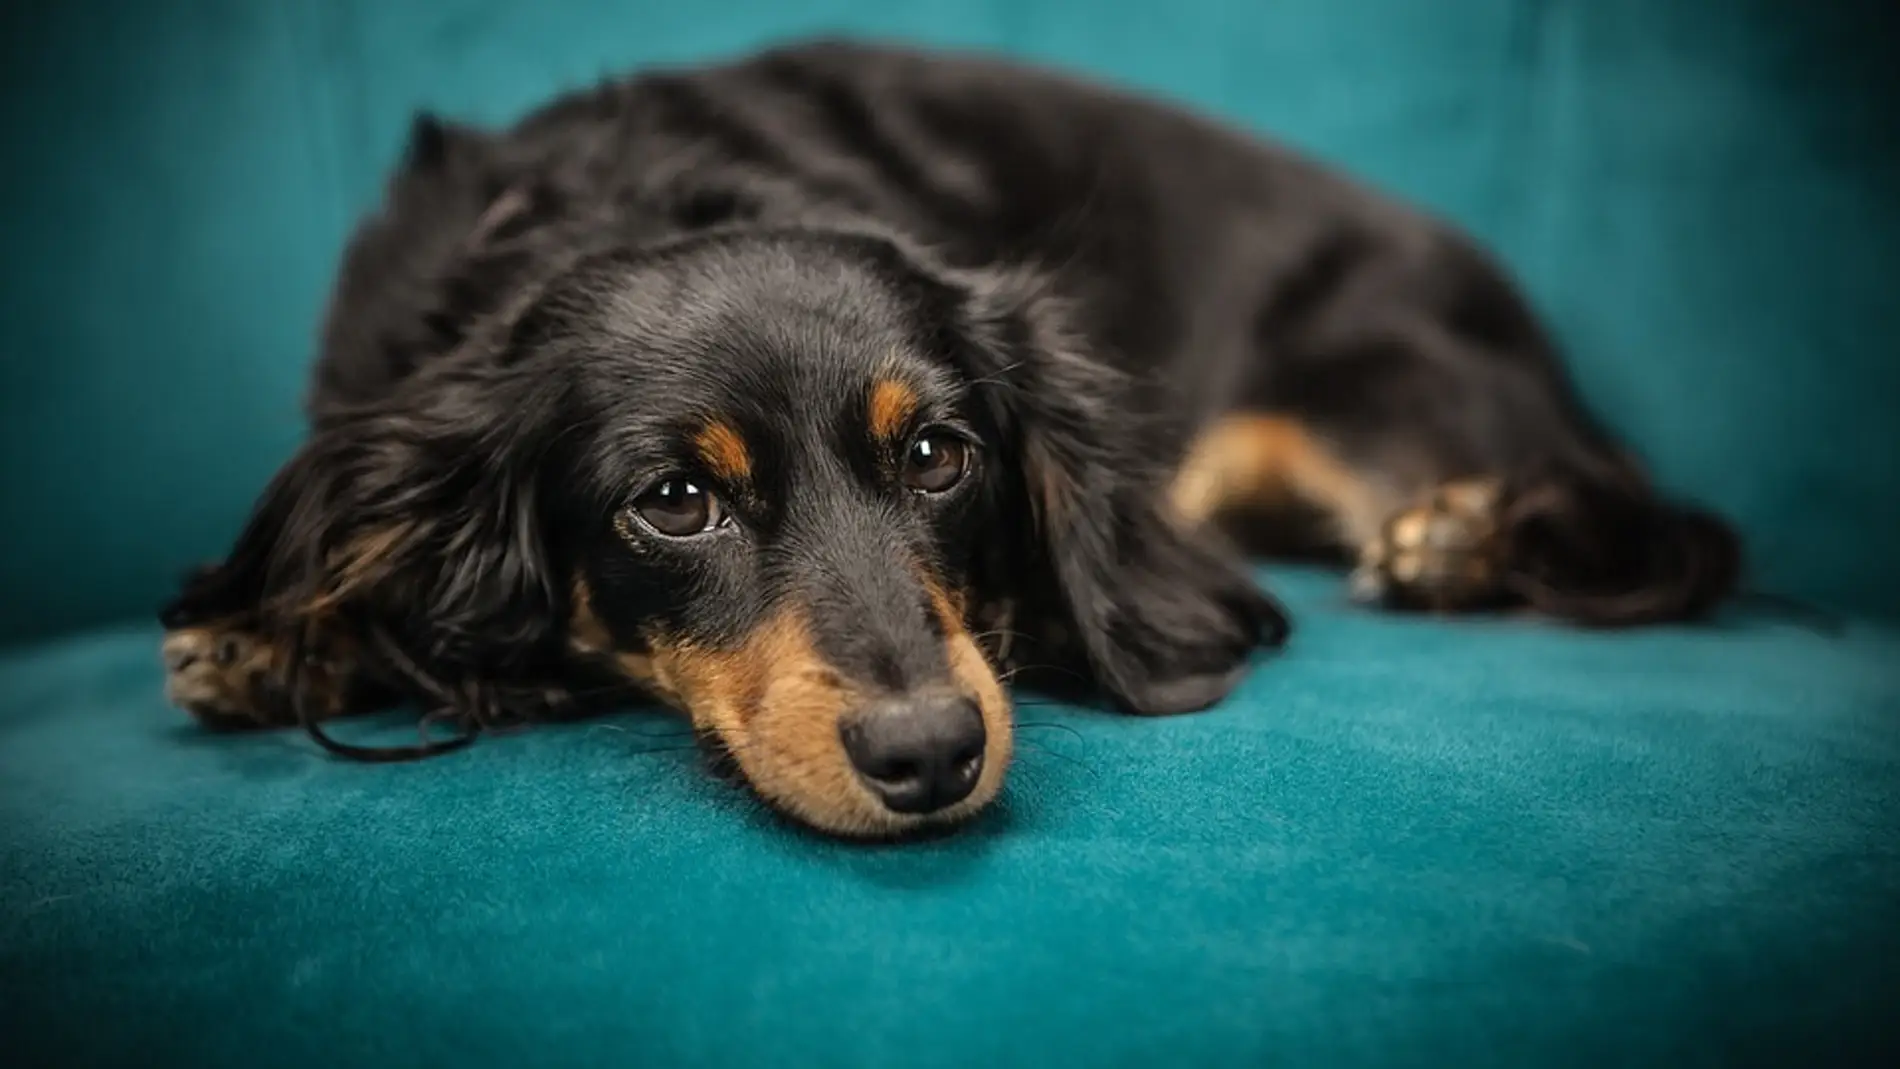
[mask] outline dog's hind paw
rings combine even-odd
[[[1362,547],[1359,563],[1350,577],[1350,590],[1356,601],[1441,612],[1477,609],[1496,601],[1504,590],[1505,547],[1499,516],[1503,488],[1496,479],[1474,479],[1443,484],[1423,501],[1391,516],[1376,537]]]

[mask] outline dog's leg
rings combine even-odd
[[[1288,415],[1232,415],[1214,425],[1193,448],[1170,489],[1175,515],[1190,525],[1266,515],[1270,524],[1304,511],[1320,520],[1309,543],[1355,560],[1349,588],[1357,600],[1391,608],[1442,612],[1474,612],[1525,604],[1546,615],[1602,626],[1692,618],[1727,594],[1739,567],[1739,547],[1721,520],[1659,499],[1630,462],[1609,453],[1573,449],[1565,460],[1481,466],[1424,463],[1434,452],[1427,443],[1408,441],[1405,425],[1390,425],[1371,449],[1341,450],[1323,430]],[[1237,531],[1250,542],[1261,524]]]
[[[209,726],[225,729],[295,725],[302,715],[325,720],[361,710],[367,689],[350,658],[334,653],[306,656],[300,671],[292,674],[285,651],[238,623],[216,623],[177,627],[166,632],[161,649],[167,675],[166,694],[171,702]]]
[[[1417,494],[1395,475],[1348,461],[1315,430],[1287,415],[1235,414],[1218,421],[1195,442],[1170,489],[1175,516],[1191,525],[1222,523],[1257,550],[1283,549],[1291,545],[1342,552],[1358,560],[1350,584],[1357,599],[1444,611],[1475,607],[1494,599],[1502,583],[1503,562],[1497,515],[1501,481],[1482,478],[1447,482]]]
[[[1587,411],[1533,312],[1494,265],[1460,242],[1443,241],[1433,251],[1365,260],[1359,271],[1319,272],[1331,289],[1276,311],[1260,341],[1258,377],[1242,390],[1241,410],[1215,423],[1192,449],[1173,490],[1178,514],[1193,522],[1239,507],[1287,514],[1289,504],[1319,516],[1314,544],[1357,563],[1351,587],[1360,598],[1397,608],[1468,612],[1520,603],[1554,617],[1605,625],[1681,619],[1700,614],[1731,590],[1740,565],[1738,540],[1717,517],[1661,499],[1620,445]]]
[[[1221,524],[1243,527],[1243,541],[1285,544],[1286,529],[1299,513],[1319,521],[1317,528],[1300,536],[1321,546],[1358,545],[1371,539],[1406,496],[1377,475],[1346,461],[1332,446],[1299,419],[1281,414],[1237,413],[1218,420],[1194,442],[1169,489],[1173,514],[1186,525]]]

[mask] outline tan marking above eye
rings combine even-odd
[[[887,441],[897,439],[905,432],[919,407],[919,398],[915,390],[903,383],[893,380],[880,380],[872,387],[868,407],[868,426],[873,438]]]
[[[701,459],[710,473],[729,482],[739,482],[750,478],[752,471],[752,458],[743,438],[731,424],[717,420],[709,423],[699,431],[694,440]]]

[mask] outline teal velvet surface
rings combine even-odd
[[[832,844],[787,830],[702,772],[663,717],[640,714],[489,739],[458,755],[415,766],[367,767],[326,759],[296,734],[208,741],[160,703],[152,630],[115,631],[19,654],[0,665],[0,805],[11,831],[0,869],[0,1023],[11,1065],[566,1066],[1456,1065],[1873,1065],[1900,1051],[1892,1010],[1900,996],[1900,631],[1857,624],[1841,637],[1739,616],[1716,629],[1608,637],[1505,622],[1446,623],[1378,617],[1341,606],[1334,578],[1299,573],[1279,580],[1307,624],[1300,641],[1221,710],[1148,722],[1043,705],[1023,709],[1025,742],[1000,810],[960,837],[893,850]]]
[[[1571,348],[1584,390],[1671,486],[1734,514],[1750,537],[1760,586],[1868,612],[1899,609],[1900,435],[1891,412],[1900,391],[1900,197],[1900,105],[1888,49],[1900,22],[1881,0],[1780,0],[1101,0],[731,0],[709,7],[669,0],[74,0],[7,6],[0,16],[0,229],[8,242],[0,270],[0,513],[13,518],[0,549],[0,641],[150,612],[182,568],[223,551],[255,494],[302,430],[297,408],[323,297],[348,226],[372,201],[417,106],[499,122],[559,91],[645,63],[704,59],[796,34],[837,31],[998,48],[1154,90],[1279,137],[1468,225],[1516,269]]]

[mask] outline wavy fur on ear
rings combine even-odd
[[[1153,414],[1167,410],[1154,399],[1164,385],[1135,379],[1090,354],[1066,325],[1065,307],[1032,273],[945,275],[963,296],[958,319],[973,378],[1004,441],[1015,451],[1018,511],[1029,519],[1017,581],[1023,589],[1043,588],[1045,611],[1054,612],[1108,697],[1134,713],[1171,714],[1203,709],[1224,697],[1243,677],[1256,648],[1284,643],[1291,627],[1284,609],[1254,581],[1240,555],[1212,534],[1183,528],[1166,510],[1166,488],[1172,477],[1170,429]]]
[[[566,596],[552,547],[545,537],[536,474],[547,451],[549,388],[489,364],[449,361],[423,370],[387,398],[352,410],[334,410],[272,481],[226,561],[195,576],[162,617],[171,629],[211,622],[235,623],[279,650],[284,693],[301,693],[294,676],[309,659],[344,644],[354,653],[354,669],[402,695],[445,707],[460,717],[486,720],[511,716],[543,663],[558,652]]]

